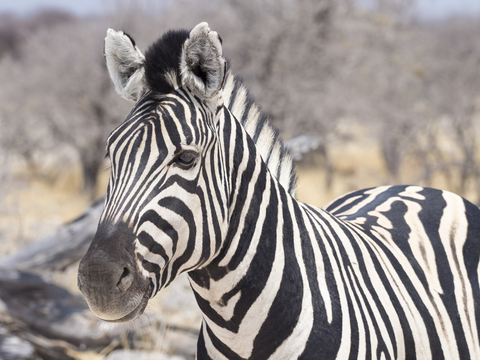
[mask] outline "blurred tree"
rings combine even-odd
[[[454,190],[460,193],[465,193],[470,185],[480,198],[480,54],[480,43],[477,36],[480,31],[480,24],[477,19],[459,19],[453,18],[438,24],[432,24],[426,28],[428,32],[432,50],[429,54],[430,65],[429,70],[426,74],[426,81],[428,85],[428,95],[438,118],[445,117],[448,124],[447,130],[453,143],[458,152],[448,160],[451,166],[458,175]]]
[[[21,28],[12,16],[7,14],[0,15],[0,58],[4,56],[9,53],[13,56],[18,57],[19,53],[18,47],[21,41]]]
[[[437,24],[426,24],[415,20],[410,12],[414,0],[376,0],[370,10],[359,8],[354,1],[308,0],[195,1],[190,0],[166,1],[152,7],[152,2],[123,0],[116,4],[114,12],[104,18],[60,21],[50,27],[31,25],[35,30],[13,47],[16,49],[1,57],[1,25],[0,30],[0,96],[0,135],[4,148],[14,149],[26,159],[35,159],[39,151],[66,154],[69,148],[82,163],[86,191],[92,191],[103,154],[104,138],[125,116],[131,105],[116,96],[108,78],[102,57],[103,38],[108,27],[125,30],[133,35],[142,50],[160,34],[170,28],[191,28],[201,21],[207,21],[224,38],[224,52],[234,72],[242,75],[255,97],[287,139],[306,133],[319,137],[319,151],[328,174],[326,182],[331,183],[336,167],[330,156],[332,143],[352,139],[343,132],[356,123],[366,129],[373,146],[379,149],[390,177],[379,182],[422,182],[428,184],[438,174],[459,173],[458,192],[475,182],[480,196],[478,155],[479,149],[475,117],[478,112],[478,43],[475,36],[479,30],[474,20],[461,26],[443,21]],[[447,138],[463,155],[459,157],[447,155],[441,137]],[[413,178],[403,170],[414,161],[419,167]],[[445,131],[439,121],[444,116],[449,118],[449,130]]]
[[[0,58],[8,53],[17,59],[21,54],[19,49],[22,42],[31,34],[43,28],[53,27],[59,24],[74,21],[75,18],[70,14],[60,10],[50,9],[46,9],[26,18],[22,17],[20,18],[7,13],[0,14]]]
[[[102,52],[104,34],[107,27],[106,21],[93,19],[69,23],[43,29],[29,36],[21,46],[21,57],[6,57],[1,64],[0,72],[2,100],[0,111],[3,120],[2,145],[8,149],[14,150],[32,162],[47,153],[60,153],[68,151],[75,153],[82,166],[85,191],[93,196],[95,190],[97,174],[102,164],[106,137],[113,128],[122,121],[128,110],[128,105],[115,94],[105,67]]]

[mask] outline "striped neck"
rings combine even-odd
[[[302,296],[302,284],[284,276],[285,267],[296,263],[296,259],[288,259],[294,255],[294,235],[285,223],[296,221],[279,205],[289,203],[298,208],[297,202],[268,170],[253,142],[241,125],[226,111],[224,123],[220,130],[223,149],[234,149],[234,151],[226,151],[225,161],[230,182],[230,189],[234,189],[230,195],[228,231],[218,255],[203,269],[189,273],[190,281],[200,308],[204,315],[204,323],[200,341],[205,341],[206,348],[226,350],[222,355],[228,358],[249,357],[256,338],[270,339],[272,347],[277,340],[270,338],[273,333],[269,326],[263,326],[268,314],[263,310],[284,304],[275,304],[280,285],[288,291]],[[275,324],[266,324],[274,327],[279,325],[287,329],[295,325],[297,319],[296,314],[285,313],[280,322]],[[234,140],[235,146],[230,146]],[[284,238],[290,239],[285,243]]]

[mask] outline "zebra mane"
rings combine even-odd
[[[287,148],[285,147],[277,129],[269,122],[267,114],[257,105],[240,76],[235,75],[228,69],[226,76],[223,96],[225,105],[241,124],[256,144],[256,147],[270,171],[291,195],[295,197],[296,189],[296,175],[294,163]]]
[[[293,160],[280,137],[277,129],[268,121],[268,117],[255,102],[249,91],[240,77],[228,70],[224,84],[223,96],[225,105],[241,124],[253,140],[262,158],[271,172],[291,195],[295,197],[296,187],[296,174]],[[167,94],[181,86],[181,76],[180,61],[183,43],[188,39],[189,33],[186,29],[167,32],[151,45],[145,53],[145,76],[147,85],[153,93]]]

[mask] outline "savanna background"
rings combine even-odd
[[[191,28],[204,20],[223,37],[224,52],[234,73],[240,74],[285,140],[304,152],[297,158],[299,199],[322,207],[343,193],[366,187],[394,184],[416,184],[450,190],[480,205],[480,7],[438,14],[438,5],[449,1],[431,2],[429,7],[412,0],[262,0],[105,1],[100,9],[87,15],[52,7],[19,14],[0,12],[0,359],[192,359],[201,318],[185,277],[157,296],[138,323],[111,327],[100,323],[89,313],[75,285],[79,253],[57,266],[38,266],[12,261],[24,248],[41,254],[42,246],[33,247],[37,240],[48,238],[67,243],[74,232],[68,224],[81,216],[94,203],[100,204],[108,182],[108,164],[104,159],[106,137],[126,116],[133,105],[117,96],[103,60],[103,41],[108,27],[126,30],[143,50],[162,33],[171,28]],[[75,222],[77,234],[85,225],[81,219]]]

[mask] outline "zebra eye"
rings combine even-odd
[[[176,164],[177,164],[183,167],[187,167],[193,164],[197,157],[197,154],[193,152],[189,151],[184,151],[177,156],[175,160]]]

